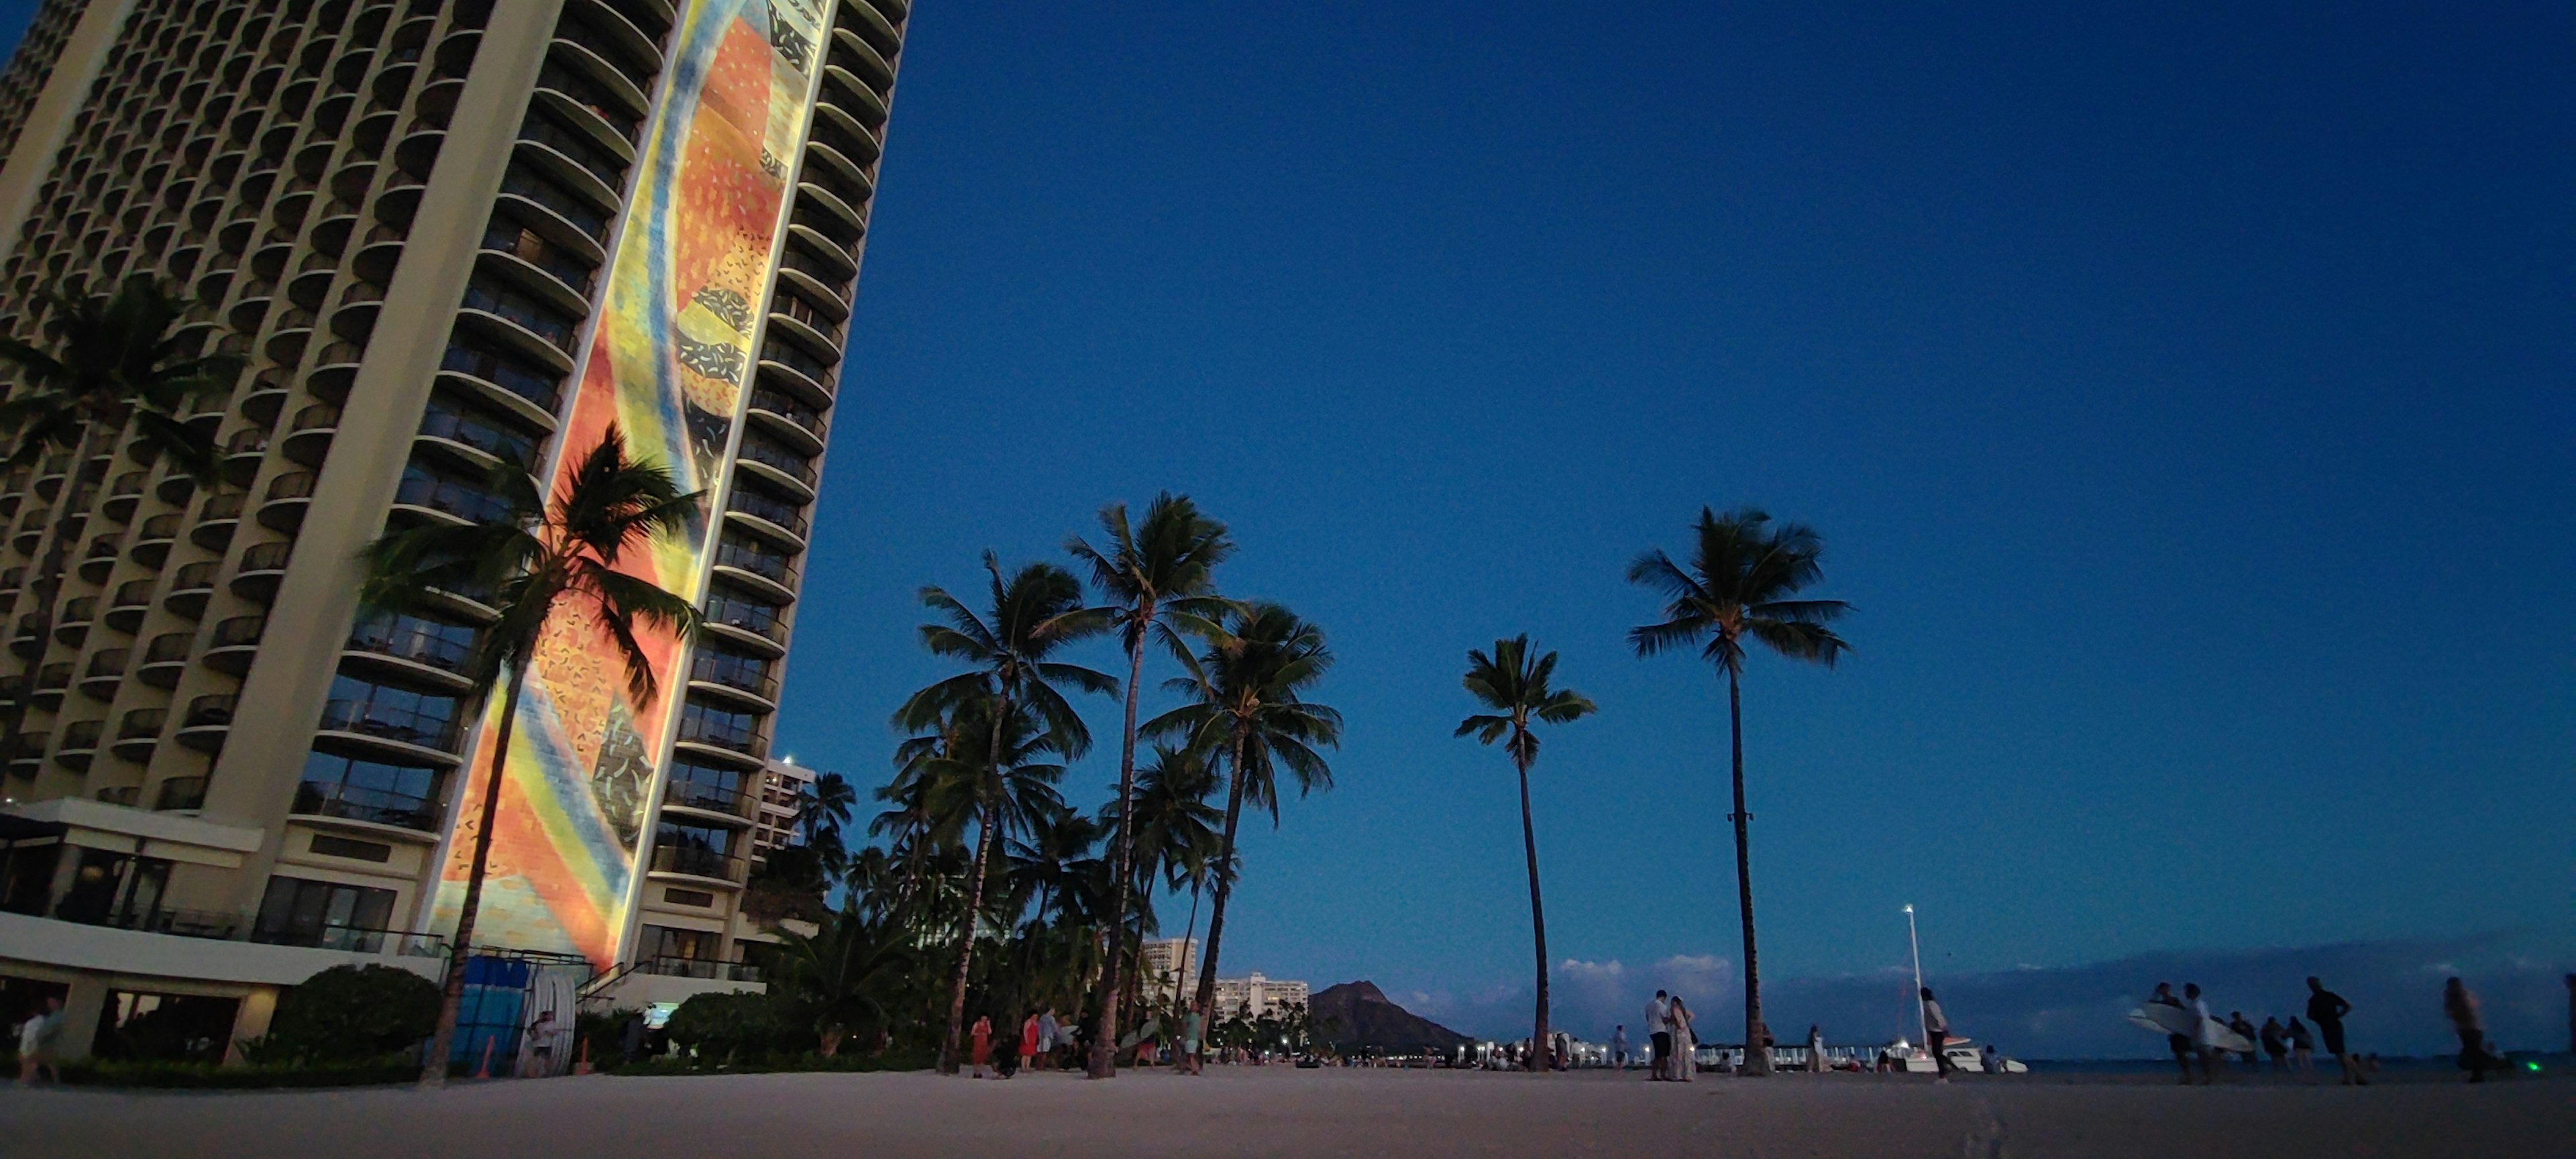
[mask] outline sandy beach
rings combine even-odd
[[[911,1074],[572,1079],[462,1086],[431,1095],[405,1089],[227,1094],[0,1090],[11,1156],[104,1159],[184,1153],[195,1159],[283,1155],[620,1157],[663,1155],[851,1156],[1040,1155],[1045,1156],[1634,1154],[1737,1157],[1858,1156],[1880,1159],[2099,1156],[2536,1156],[2562,1153],[2576,1132],[2576,1084],[2549,1078],[2472,1087],[2455,1081],[2388,1082],[2367,1089],[2261,1083],[2188,1090],[2141,1079],[2040,1076],[1962,1080],[1943,1087],[1914,1077],[1795,1076],[1655,1085],[1601,1071],[1563,1076],[1222,1067],[1195,1081],[1153,1072],[1098,1085],[1060,1073],[982,1082]]]

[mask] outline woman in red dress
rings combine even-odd
[[[1033,1070],[1040,1046],[1040,1024],[1037,1015],[1033,1013],[1027,1015],[1022,1026],[1018,1047],[1019,1069],[1023,1071]]]
[[[971,1028],[973,1078],[984,1078],[985,1067],[990,1063],[992,1028],[989,1017],[979,1016]]]

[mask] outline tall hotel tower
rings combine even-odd
[[[45,0],[0,86],[0,329],[35,340],[45,291],[154,277],[186,298],[185,342],[248,359],[237,387],[185,416],[220,448],[220,481],[205,487],[118,431],[0,484],[0,606],[8,606],[5,694],[27,703],[24,741],[0,785],[0,990],[68,997],[70,1053],[142,1006],[232,1011],[234,1038],[262,1027],[277,992],[332,964],[378,962],[431,973],[462,894],[498,707],[470,699],[459,667],[490,608],[460,591],[435,618],[381,615],[359,606],[360,547],[392,528],[493,516],[492,472],[522,469],[547,491],[611,429],[708,498],[706,518],[632,567],[704,608],[708,627],[693,639],[647,638],[660,690],[637,703],[597,625],[563,613],[545,629],[506,765],[477,940],[675,994],[751,981],[740,953],[764,935],[740,912],[771,729],[909,2],[905,0]],[[81,513],[50,621],[38,618],[36,576],[64,504]]]

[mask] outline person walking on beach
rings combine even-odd
[[[1695,1038],[1693,1032],[1693,1016],[1679,995],[1673,995],[1669,1001],[1668,1014],[1671,1030],[1673,1080],[1686,1083],[1695,1082]]]
[[[980,1079],[985,1077],[985,1068],[990,1064],[991,1046],[993,1030],[989,1017],[980,1014],[971,1029],[971,1053],[972,1077]]]
[[[1649,1035],[1650,1049],[1650,1068],[1649,1081],[1666,1081],[1672,1041],[1669,1013],[1670,1001],[1665,991],[1658,990],[1646,1009],[1644,1026]]]
[[[1936,1063],[1937,1082],[1946,1083],[1956,1068],[1949,1059],[1945,1048],[1950,1026],[1943,1011],[1929,986],[1920,989],[1921,1012],[1923,1023],[1925,1046]]]
[[[2488,1069],[2501,1069],[2499,1060],[2488,1050],[2478,1001],[2458,977],[2450,977],[2445,984],[2443,1004],[2445,1015],[2451,1023],[2461,1043],[2458,1065],[2469,1073],[2469,1082],[2482,1082]]]
[[[2368,1085],[2368,1080],[2362,1073],[2358,1062],[2349,1052],[2343,1020],[2351,1009],[2350,1004],[2338,995],[2325,989],[2317,977],[2312,976],[2305,979],[2311,992],[2306,1011],[2309,1021],[2316,1024],[2325,1050],[2336,1058],[2341,1069],[2341,1085]]]
[[[1615,1068],[1622,1073],[1627,1069],[1629,1060],[1628,1043],[1623,1023],[1614,1027],[1614,1033],[1611,1040],[1611,1051]]]
[[[2194,1045],[2192,1036],[2176,1032],[2167,1034],[2167,1044],[2177,1063],[2181,1076],[2181,1085],[2192,1085],[2192,1060]],[[2149,1000],[2150,1004],[2186,1009],[2183,1002],[2173,994],[2170,982],[2158,982]]]
[[[2257,1030],[2241,1011],[2233,1011],[2228,1025],[2229,1029],[2247,1042],[2248,1048],[2240,1053],[2240,1059],[2250,1072],[2259,1073],[2258,1052],[2255,1048]]]
[[[2313,1074],[2313,1054],[2315,1040],[2307,1025],[2296,1016],[2292,1016],[2286,1024],[2285,1033],[2291,1047],[2291,1064],[2293,1069],[2302,1074]]]
[[[2204,1085],[2215,1085],[2219,1050],[2215,1037],[2217,1030],[2224,1028],[2213,1016],[2200,988],[2194,983],[2186,982],[2184,989],[2185,1004],[2198,1018],[2193,1039]]]
[[[2267,1020],[2259,1030],[2259,1042],[2262,1050],[2269,1058],[2271,1070],[2277,1074],[2285,1071],[2285,1057],[2288,1051],[2284,1028],[2277,1017],[2267,1016]]]
[[[1052,1069],[1054,1052],[1061,1047],[1068,1044],[1071,1036],[1064,1033],[1063,1028],[1050,1006],[1038,1015],[1038,1038],[1037,1069]]]
[[[1195,1008],[1182,1015],[1180,1043],[1176,1055],[1176,1071],[1181,1074],[1196,1075],[1202,1073],[1200,1054],[1202,1046],[1203,1015]]]
[[[1810,1073],[1821,1074],[1826,1073],[1825,1047],[1819,1024],[1811,1024],[1806,1046],[1808,1054],[1808,1069]]]

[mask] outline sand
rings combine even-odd
[[[49,1089],[0,1091],[0,1152],[13,1157],[435,1156],[654,1159],[950,1156],[1622,1155],[1751,1157],[1858,1156],[1880,1159],[2024,1157],[2517,1156],[2576,1155],[2576,1081],[2544,1078],[2471,1086],[2453,1081],[2388,1082],[2367,1089],[2261,1083],[2188,1090],[2140,1079],[1968,1076],[1944,1087],[1914,1076],[1788,1076],[1655,1085],[1605,1072],[1551,1075],[1217,1067],[1200,1079],[1133,1072],[1107,1084],[1056,1073],[982,1082],[914,1074],[571,1079],[463,1084],[435,1094],[397,1088],[331,1092],[127,1093]]]

